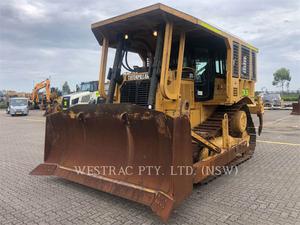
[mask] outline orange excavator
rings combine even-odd
[[[50,85],[50,81],[51,80],[47,79],[43,81],[38,83],[35,85],[31,95],[31,101],[33,108],[39,108],[43,110],[47,108],[45,107],[51,103],[51,97],[50,99],[51,94]],[[40,101],[39,95],[39,91],[44,88],[46,92],[45,97],[43,96]]]

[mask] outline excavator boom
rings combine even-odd
[[[38,83],[35,85],[31,95],[31,100],[35,105],[39,104],[39,98],[38,94],[41,89],[45,88],[46,96],[45,94],[47,104],[50,104],[51,100],[50,98],[51,94],[50,85],[50,81],[51,80],[47,79],[43,81]]]

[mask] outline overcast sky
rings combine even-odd
[[[31,91],[34,82],[40,81],[50,76],[53,86],[61,87],[64,81],[68,81],[74,90],[76,84],[82,81],[97,80],[99,67],[99,46],[90,29],[90,24],[98,21],[156,3],[158,1],[144,0],[63,0],[0,0],[0,89],[13,89],[21,91]],[[165,4],[192,15],[214,25],[243,39],[259,48],[258,61],[258,77],[257,90],[266,87],[270,90],[275,89],[272,85],[273,73],[277,68],[284,67],[290,69],[292,80],[290,89],[300,89],[300,0],[286,0],[282,1],[270,0],[245,0],[241,1],[235,0],[201,0],[178,0],[160,1]]]

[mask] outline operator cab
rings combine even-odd
[[[181,17],[177,17],[170,12],[166,13],[162,10],[158,10],[125,20],[121,20],[117,22],[105,21],[92,25],[92,29],[99,43],[106,50],[102,50],[103,61],[100,67],[100,77],[106,77],[110,82],[108,93],[104,93],[102,86],[101,94],[107,103],[112,103],[117,100],[120,103],[129,103],[156,109],[157,94],[161,94],[162,99],[166,101],[175,100],[179,99],[181,80],[185,80],[189,82],[189,91],[193,84],[193,100],[189,95],[187,101],[200,102],[208,101],[214,99],[215,89],[215,84],[218,82],[220,89],[224,90],[226,75],[227,48],[226,37],[217,34],[210,29],[206,29],[204,25],[198,26],[201,21],[197,21],[191,22]],[[106,68],[107,58],[115,58],[112,66]],[[107,57],[109,47],[115,50],[113,56]],[[131,54],[136,54],[139,58],[139,62],[132,60]],[[103,86],[105,79],[104,78],[99,85]],[[149,21],[145,27],[144,21]],[[180,51],[184,53],[180,57]],[[177,65],[179,61],[181,65]],[[116,92],[116,87],[119,92]]]
[[[194,98],[196,102],[209,100],[213,99],[214,93],[215,79],[218,78],[226,79],[226,50],[227,52],[225,41],[222,39],[209,34],[203,31],[193,31],[187,33],[185,52],[184,56],[183,65],[182,79],[192,79],[194,82]]]
[[[227,49],[224,39],[215,36],[203,30],[193,30],[186,33],[186,39],[184,49],[184,53],[182,73],[182,80],[194,80],[194,99],[196,102],[212,100],[214,96],[215,79],[218,78],[226,79],[226,55]],[[156,49],[158,31],[158,27],[154,27],[152,32],[144,30],[128,34],[123,34],[123,39],[122,54],[120,59],[119,77],[116,82],[121,86],[121,103],[131,103],[138,104],[142,106],[147,106],[147,99],[150,88],[150,74],[153,69],[154,58]],[[177,68],[179,48],[179,34],[174,33],[171,48],[169,70],[177,76]],[[113,72],[113,68],[109,68],[107,78],[110,81]],[[132,61],[130,55],[135,54],[139,56],[139,63],[136,58]],[[141,66],[136,66],[137,63]]]
[[[94,92],[98,90],[98,83],[100,82],[96,81],[92,81],[88,82],[81,82],[80,87],[79,91],[80,90],[82,92],[86,92],[86,91],[90,92]]]

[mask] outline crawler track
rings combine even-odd
[[[237,156],[234,160],[230,162],[227,166],[237,166],[241,164],[251,158],[254,152],[256,145],[256,132],[255,128],[249,109],[245,103],[238,103],[231,106],[219,106],[213,114],[205,121],[201,124],[193,128],[193,131],[199,135],[200,135],[208,140],[222,135],[222,121],[226,112],[228,116],[229,126],[229,131],[231,135],[233,133],[230,127],[230,123],[232,120],[233,116],[237,111],[242,110],[246,112],[247,118],[247,131],[250,136],[250,140],[249,144],[243,154]],[[200,183],[207,183],[216,178],[215,176],[211,176]],[[194,154],[194,156],[197,155],[199,156],[199,152]]]

